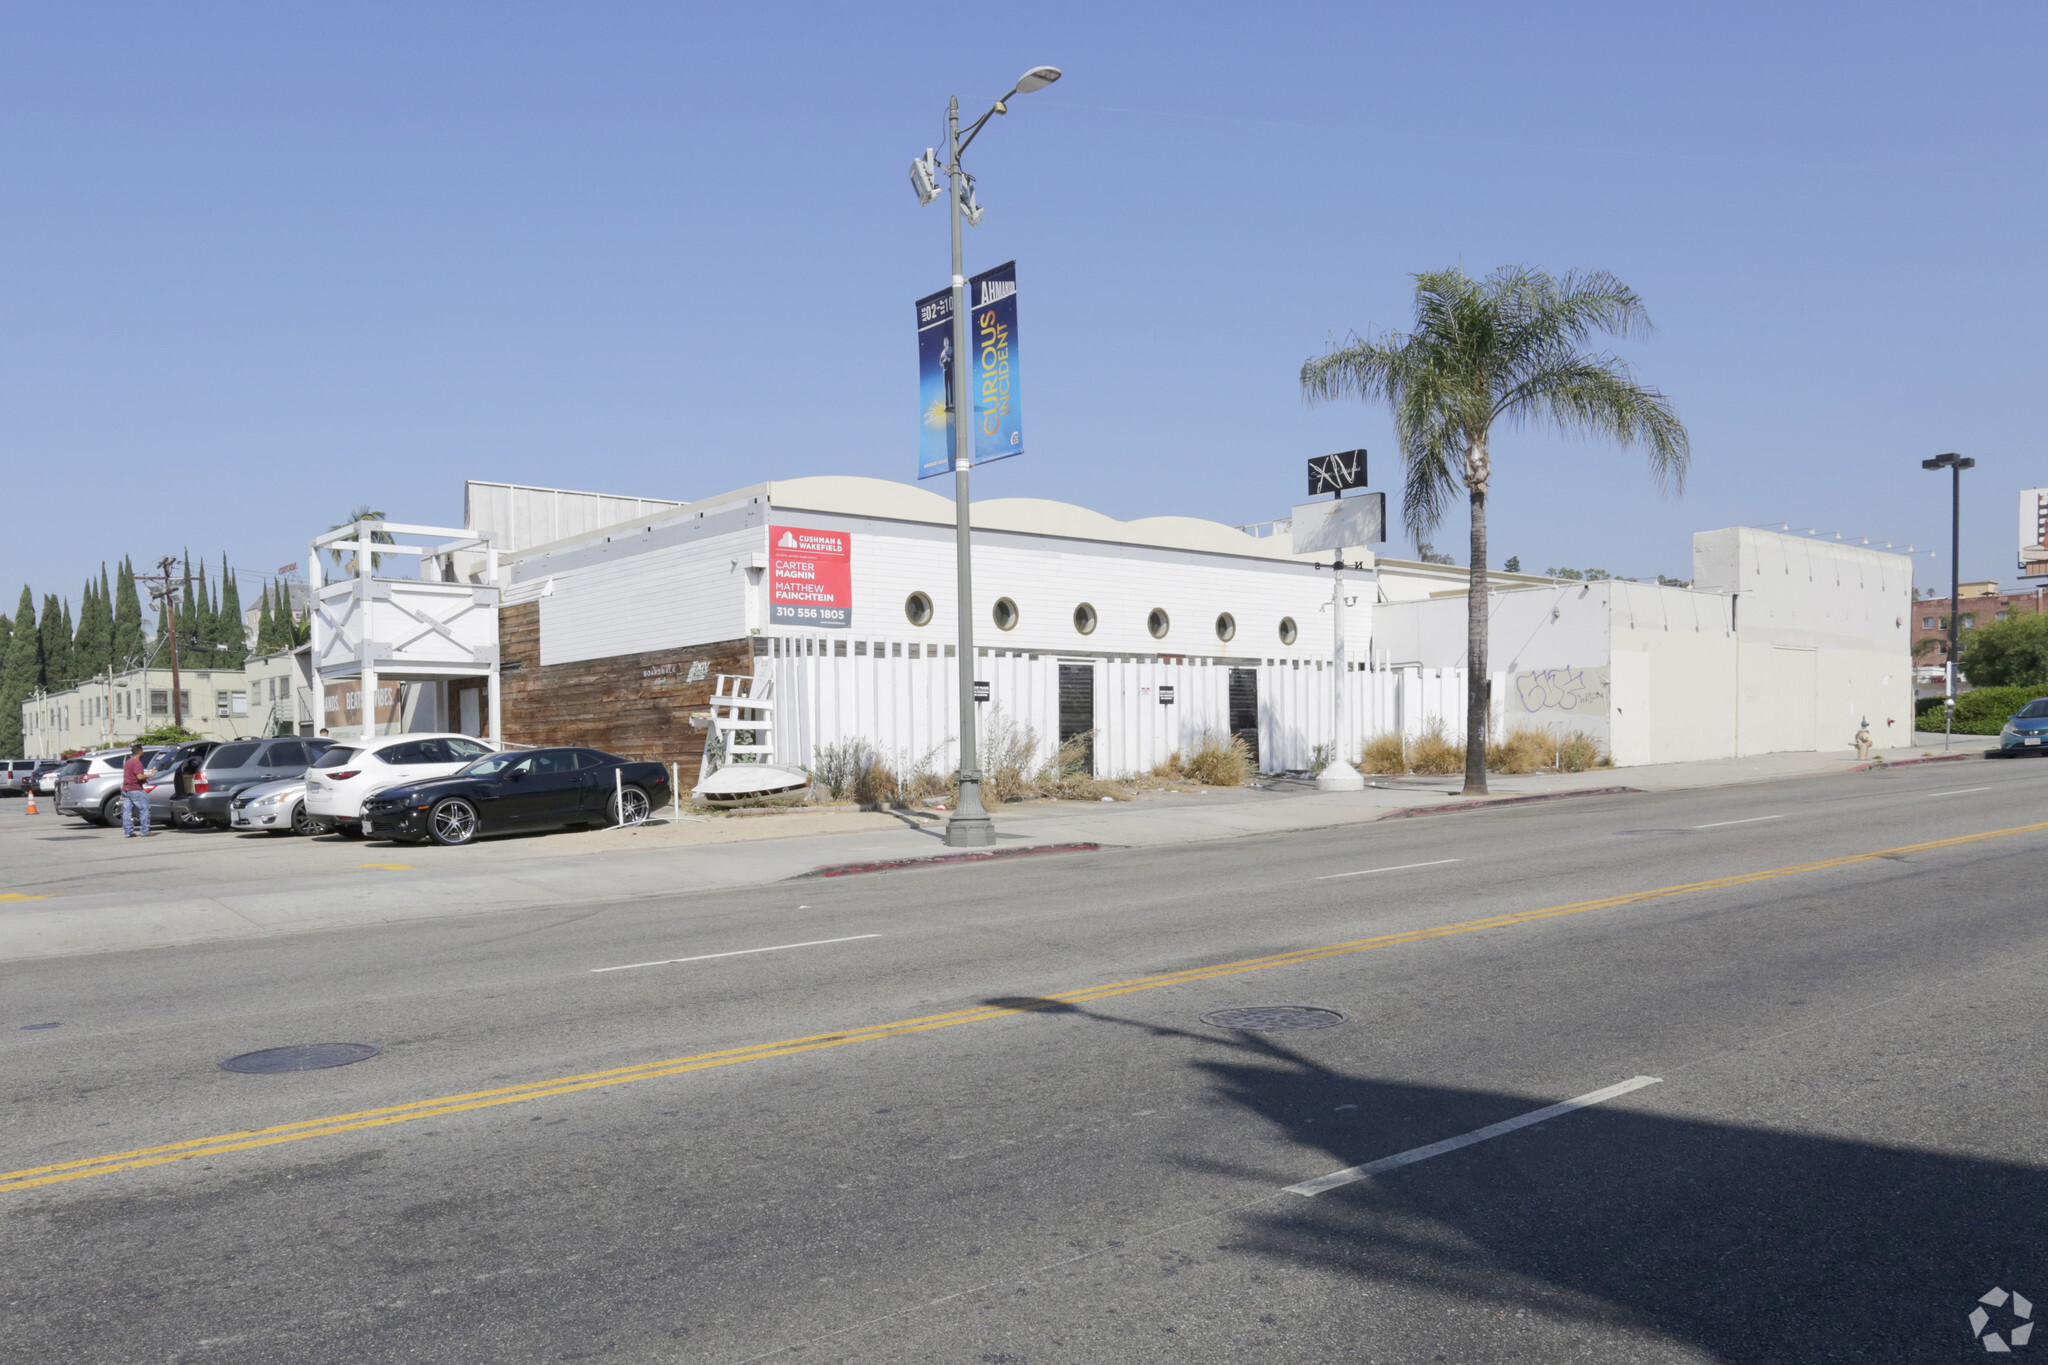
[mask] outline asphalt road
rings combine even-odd
[[[254,940],[3,964],[0,1357],[21,1361],[438,1362],[1921,1361],[1982,1356],[1968,1314],[1994,1285],[2048,1303],[2048,1135],[2043,1135],[2048,765],[1971,762],[1691,793],[1601,798],[1164,849],[1120,850]],[[1286,1186],[1458,1136],[1633,1078],[1658,1078],[1616,1098],[1308,1197]],[[228,1073],[218,1062],[258,1048],[329,1041],[373,1043],[382,1053],[356,1065],[279,1076]],[[1323,1030],[1253,1033],[1210,1026],[1205,1011],[1253,1005],[1315,1005],[1347,1016]],[[2023,1325],[2005,1299],[1989,1330]]]

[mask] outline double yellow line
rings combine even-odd
[[[574,1075],[172,1143],[0,1173],[0,1194],[187,1160],[220,1155],[734,1065],[870,1042],[1172,986],[1655,900],[1734,887],[1911,854],[2048,831],[2048,821],[1857,854],[1401,932],[1088,987],[1040,998],[985,1006]]]

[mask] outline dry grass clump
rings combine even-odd
[[[1409,769],[1416,774],[1441,776],[1463,773],[1465,764],[1465,752],[1463,744],[1454,742],[1445,735],[1441,721],[1436,721],[1409,746]]]
[[[887,757],[860,738],[834,745],[820,746],[809,770],[816,786],[823,788],[829,799],[850,801],[864,805],[899,804],[952,790],[950,778],[935,773],[936,749],[909,763]]]
[[[1538,772],[1552,764],[1555,748],[1552,735],[1547,731],[1536,727],[1524,725],[1517,727],[1506,736],[1489,744],[1487,748],[1487,766],[1490,771],[1506,774],[1526,774]]]
[[[1035,762],[1041,744],[1034,726],[1018,724],[998,708],[992,708],[981,738],[980,757],[983,775],[982,795],[985,804],[1042,798],[1096,800],[1106,797],[1120,801],[1132,799],[1128,790],[1117,784],[1101,780],[1084,770],[1093,731],[1070,737],[1046,763]],[[949,802],[957,797],[957,785],[948,774],[943,787]]]
[[[1202,785],[1221,786],[1243,785],[1253,777],[1254,766],[1249,749],[1240,736],[1203,733],[1189,753],[1176,752],[1152,771],[1155,777],[1186,780]]]
[[[1038,795],[1038,770],[1034,760],[1039,746],[1035,728],[1028,725],[1020,727],[997,706],[991,712],[980,739],[979,756],[982,775],[982,795],[984,804],[1016,800]]]
[[[1398,734],[1386,733],[1375,736],[1366,742],[1358,765],[1361,772],[1370,774],[1399,775],[1407,773],[1407,762],[1404,744]]]
[[[1599,767],[1612,767],[1612,756],[1602,749],[1597,740],[1581,731],[1575,731],[1568,735],[1558,737],[1554,742],[1554,760],[1559,771],[1577,772]]]

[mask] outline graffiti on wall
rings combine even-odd
[[[1610,690],[1608,669],[1564,667],[1515,673],[1513,677],[1515,703],[1522,714],[1547,716],[1595,714],[1603,716],[1607,713]]]

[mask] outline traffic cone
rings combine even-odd
[[[27,786],[26,794],[27,798],[27,803],[24,814],[35,815],[39,813],[36,801],[36,792],[34,780],[32,778]]]

